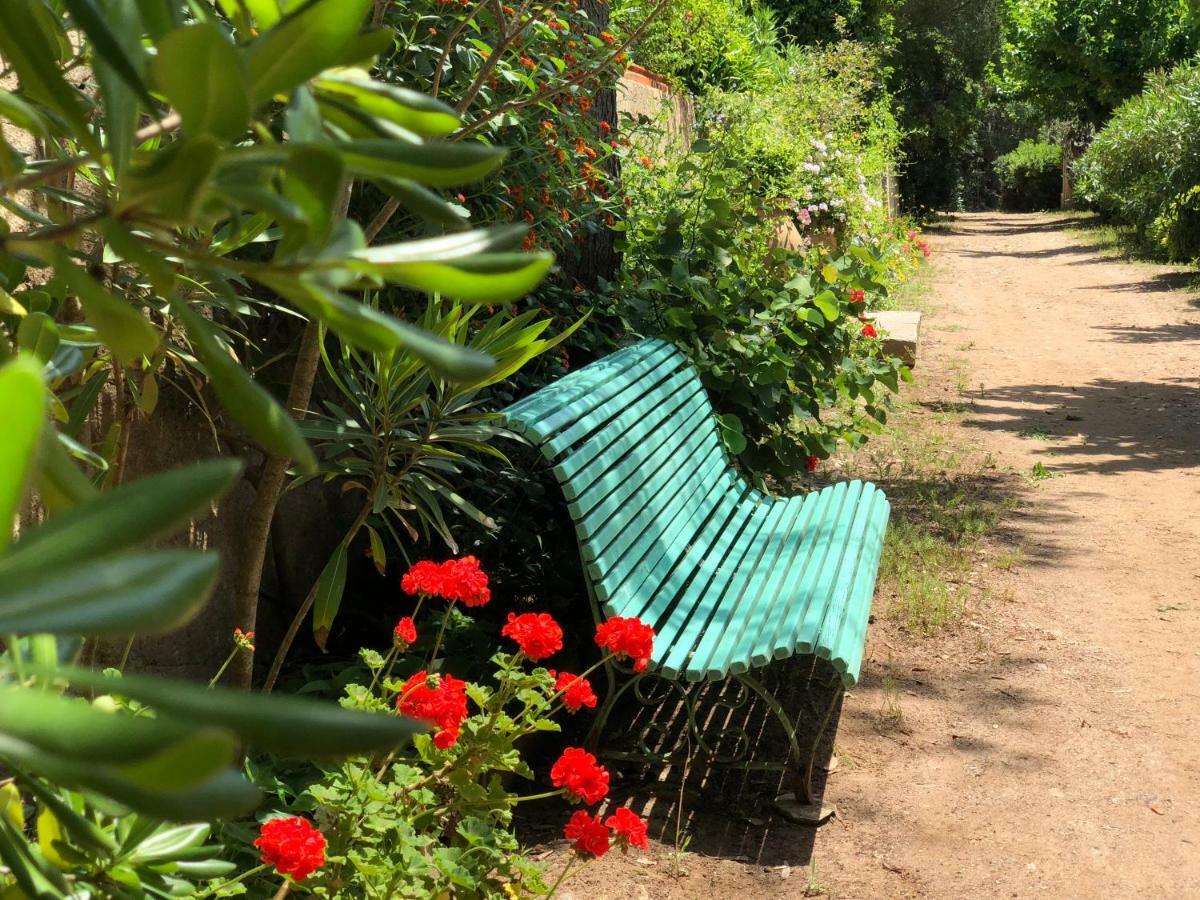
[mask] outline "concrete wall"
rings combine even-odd
[[[637,65],[631,65],[620,80],[617,89],[617,108],[619,114],[626,113],[634,117],[642,116],[662,124],[667,142],[690,148],[695,128],[695,112],[692,97],[685,93],[673,91],[664,79]]]

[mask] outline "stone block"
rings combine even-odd
[[[919,345],[921,313],[916,311],[878,311],[867,313],[868,317],[880,332],[885,352],[890,355],[898,357],[909,367],[915,367]]]

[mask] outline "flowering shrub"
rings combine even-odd
[[[411,614],[399,620],[388,652],[365,650],[360,654],[371,676],[370,684],[349,684],[342,702],[348,709],[393,710],[429,724],[431,731],[417,736],[409,753],[381,758],[358,758],[326,770],[290,804],[289,817],[267,820],[256,843],[265,865],[259,879],[284,873],[318,896],[528,896],[554,892],[538,867],[522,855],[512,825],[516,804],[559,797],[579,807],[564,823],[563,834],[576,852],[556,875],[555,888],[582,862],[604,855],[611,847],[648,849],[647,824],[629,808],[614,809],[606,818],[594,809],[609,795],[610,773],[593,754],[580,747],[566,746],[542,775],[552,789],[519,795],[515,783],[539,777],[516,748],[520,740],[536,733],[559,731],[556,715],[595,707],[600,702],[587,675],[604,663],[622,657],[643,668],[653,649],[653,629],[634,618],[611,619],[597,628],[595,643],[605,651],[601,660],[580,674],[550,670],[537,664],[562,650],[563,630],[548,613],[510,614],[501,632],[516,650],[494,654],[495,678],[487,683],[465,681],[448,672],[436,640],[428,657],[410,660],[417,633],[429,630],[420,615],[445,623],[452,607],[489,593],[488,576],[470,556],[442,562],[419,561],[401,578],[402,590],[417,599]],[[398,678],[393,671],[407,667],[412,673]],[[444,609],[428,608],[445,600]]]

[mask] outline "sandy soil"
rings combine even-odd
[[[1023,560],[1012,572],[989,571],[991,601],[973,610],[953,633],[922,640],[883,622],[872,627],[862,682],[845,701],[836,742],[843,765],[828,781],[826,799],[838,807],[839,818],[815,832],[783,822],[769,807],[770,792],[729,802],[701,793],[683,798],[691,843],[678,861],[672,845],[678,798],[660,797],[645,805],[661,840],[647,856],[610,854],[568,882],[560,898],[836,897],[841,898],[1200,898],[1200,302],[1176,290],[1180,277],[1160,268],[1114,262],[1081,243],[1061,215],[961,215],[933,239],[937,270],[918,371],[917,398],[931,408],[953,394],[969,404],[948,426],[973,447],[988,452],[1023,485],[1021,503],[1005,524],[1006,538],[1023,548]],[[540,854],[553,873],[565,857],[553,843]],[[646,784],[631,784],[617,798],[647,798]],[[1033,483],[1027,476],[1038,462],[1056,476]]]

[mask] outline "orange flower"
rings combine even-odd
[[[527,56],[522,55],[520,58],[520,62],[524,65],[529,68],[536,68],[537,64],[534,60]]]
[[[650,158],[646,155],[642,155],[638,161],[648,170],[652,168],[652,162]]]
[[[616,39],[614,35],[606,31],[602,31],[599,36],[601,40],[605,43],[610,45],[614,43]]]

